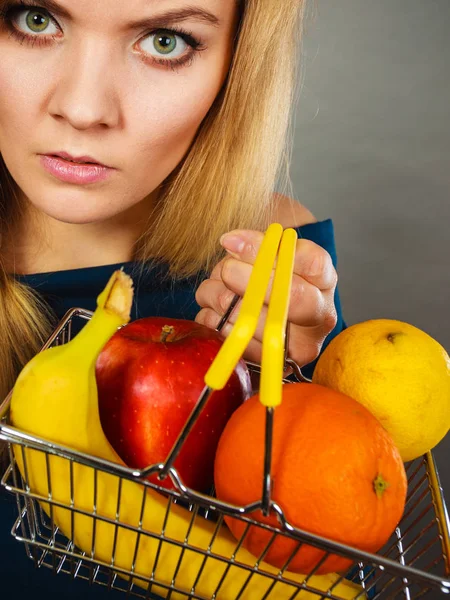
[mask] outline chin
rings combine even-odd
[[[76,207],[56,206],[40,206],[33,203],[40,213],[49,218],[64,224],[83,225],[96,223],[104,221],[114,216],[112,214],[101,212],[90,207],[84,208],[81,206]]]
[[[91,224],[105,221],[114,217],[123,212],[127,208],[123,202],[118,201],[116,207],[112,201],[112,194],[102,194],[97,191],[84,189],[79,191],[49,191],[47,194],[44,187],[43,192],[38,197],[34,194],[27,195],[28,200],[33,207],[44,216],[62,223],[77,225]]]

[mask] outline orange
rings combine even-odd
[[[272,499],[281,506],[289,523],[298,528],[370,552],[376,552],[386,543],[402,516],[406,500],[407,480],[401,457],[389,434],[366,408],[346,395],[320,385],[300,383],[284,385],[282,404],[275,409],[272,451]],[[243,507],[262,498],[265,433],[265,408],[260,404],[258,396],[254,396],[235,411],[222,434],[215,458],[215,485],[218,499]],[[286,569],[300,573],[310,573],[324,556],[324,551],[306,544],[299,548]],[[279,534],[263,560],[281,569],[295,551],[299,543]],[[257,526],[251,526],[242,544],[255,556],[261,556],[273,533]],[[320,574],[347,570],[353,562],[346,557],[330,554],[316,572]],[[227,516],[226,521],[234,536],[239,540],[245,529],[246,522]],[[267,518],[258,510],[248,515],[257,521],[280,527],[276,514],[272,511]]]

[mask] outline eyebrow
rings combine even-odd
[[[30,6],[38,8],[44,8],[49,12],[57,16],[62,16],[66,18],[70,18],[70,13],[56,2],[53,0],[31,0],[25,3]]]
[[[212,13],[200,7],[191,6],[183,8],[170,10],[166,12],[131,24],[132,28],[142,27],[143,24],[150,28],[158,28],[171,23],[189,20],[194,20],[211,24],[217,27],[220,23],[219,18]]]
[[[129,25],[133,29],[139,28],[143,26],[150,28],[159,28],[171,23],[189,20],[193,20],[208,23],[216,27],[221,24],[217,16],[203,8],[193,6],[189,6],[184,8],[170,10],[166,12],[148,18],[133,22]],[[29,3],[45,9],[52,14],[66,18],[71,18],[70,13],[56,2],[53,0],[31,0]]]

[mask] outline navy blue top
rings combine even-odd
[[[153,263],[142,274],[135,262],[49,273],[21,276],[16,279],[36,289],[51,307],[59,319],[71,308],[78,307],[94,311],[96,304],[96,299],[114,270],[123,266],[125,271],[133,276],[135,289],[132,319],[148,316],[166,316],[193,320],[200,309],[195,300],[195,291],[203,277],[201,276],[175,281],[168,277],[167,265]],[[17,517],[17,506],[14,497],[2,488],[0,492],[0,583],[1,597],[10,600],[27,600],[32,599],[63,600],[98,600],[124,597],[121,592],[108,591],[101,586],[77,579],[72,581],[70,577],[64,574],[56,576],[47,568],[35,569],[33,561],[27,558],[23,544],[11,537],[11,529]],[[296,228],[299,236],[316,242],[329,252],[336,268],[337,263],[332,220],[323,221]],[[339,321],[334,330],[327,338],[323,347],[345,327],[339,297],[336,290],[335,301]],[[315,362],[301,369],[304,374],[311,377]]]

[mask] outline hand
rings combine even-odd
[[[337,282],[337,275],[328,252],[314,242],[304,239],[298,239],[296,248],[291,296],[288,314],[288,320],[290,324],[288,355],[301,367],[313,361],[319,354],[325,338],[335,328],[337,317],[334,302],[334,295]],[[230,232],[221,237],[221,244],[228,251],[228,256],[218,263],[211,273],[210,278],[202,282],[196,293],[196,301],[202,307],[195,320],[211,328],[216,328],[221,318],[227,310],[235,294],[243,297],[258,250],[264,236],[262,232],[243,230]],[[257,329],[244,355],[247,360],[260,363],[261,359],[263,329],[267,311],[267,303],[270,297],[271,283],[261,313]],[[232,325],[235,321],[239,310],[240,301],[222,331],[224,336],[228,335]]]

